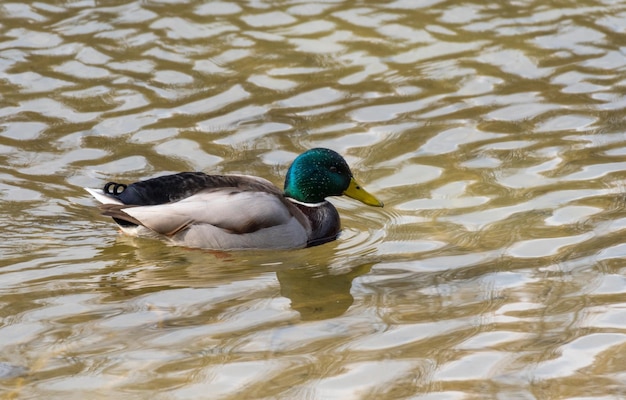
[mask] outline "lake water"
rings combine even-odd
[[[9,399],[495,399],[626,399],[626,1],[555,1],[467,2],[428,0],[362,1],[64,1],[3,1],[0,10],[0,392]],[[344,198],[332,198],[342,216],[343,233],[336,242],[296,251],[211,252],[168,246],[161,241],[122,237],[81,187],[100,187],[109,180],[127,182],[184,170],[260,175],[281,186],[287,167],[296,155],[315,146],[331,147],[345,156],[359,181],[386,204],[381,210]]]

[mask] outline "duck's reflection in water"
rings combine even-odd
[[[278,271],[276,272],[280,285],[280,291],[281,295],[291,300],[291,308],[299,312],[303,320],[321,320],[342,315],[353,303],[354,299],[351,293],[353,279],[368,272],[373,264],[367,263],[343,273],[338,273],[326,267],[310,268],[296,268]]]

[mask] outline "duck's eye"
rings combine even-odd
[[[337,167],[333,166],[332,166],[329,168],[331,172],[336,173],[338,172]]]

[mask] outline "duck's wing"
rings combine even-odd
[[[266,248],[294,248],[305,247],[311,232],[310,223],[303,214],[272,193],[228,190],[213,190],[200,192],[181,201],[153,206],[133,206],[113,204],[102,205],[103,213],[116,219],[134,224],[136,228],[129,228],[120,223],[122,230],[131,235],[146,235],[151,236],[155,233],[168,237],[173,243],[191,247],[222,249]]]
[[[244,191],[231,188],[216,190],[205,190],[179,201],[170,203],[146,206],[131,206],[120,204],[103,204],[101,208],[104,215],[123,220],[146,227],[153,231],[163,235],[172,236],[194,225],[211,225],[234,234],[244,234],[254,232],[264,228],[288,224],[294,218],[301,222],[300,213],[291,207],[279,196],[273,193],[254,191]]]

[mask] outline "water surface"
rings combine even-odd
[[[626,1],[558,1],[476,2],[395,0],[390,2],[206,1],[85,1],[65,2],[4,2],[0,7],[0,235],[0,389],[7,398],[312,399],[614,399],[626,397],[626,285],[625,272],[626,82]],[[350,199],[334,198],[345,229],[337,242],[291,252],[212,252],[171,247],[159,241],[121,237],[81,187],[101,187],[107,180],[130,181],[186,170],[260,175],[280,186],[291,159],[314,146],[330,147],[345,155],[359,181],[386,203],[383,209],[369,208]]]

